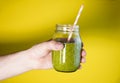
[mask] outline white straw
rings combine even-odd
[[[72,36],[72,33],[74,32],[72,32],[74,28],[77,23],[80,16],[82,12],[84,5],[80,5],[82,6],[80,8],[77,16],[72,27],[71,26],[71,30],[70,33],[68,37],[68,40],[69,42]]]

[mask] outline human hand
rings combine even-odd
[[[58,42],[56,42],[52,40],[53,41],[44,42],[40,44],[36,45],[31,48],[27,50],[23,51],[8,55],[1,57],[0,58],[0,80],[6,79],[7,78],[12,77],[16,75],[18,75],[27,71],[34,69],[48,69],[53,67],[52,64],[52,53],[51,55],[52,50],[60,50],[64,48],[62,47],[64,47],[62,43]],[[81,54],[81,62],[84,63],[85,61],[85,57],[86,53],[85,50],[82,49]]]
[[[41,43],[41,44],[36,45],[31,48],[27,50],[29,63],[30,68],[35,69],[49,69],[53,67],[52,64],[52,50],[60,50],[64,48],[62,47],[64,47],[62,43],[51,40],[51,41]],[[82,49],[81,52],[81,63],[85,63],[85,57],[86,53],[84,49]]]

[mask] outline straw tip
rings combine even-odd
[[[83,3],[80,7],[80,9],[83,9],[84,8],[84,4]]]
[[[84,6],[84,4],[81,4],[81,6]]]

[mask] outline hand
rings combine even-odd
[[[35,69],[47,69],[52,68],[52,58],[51,51],[54,50],[59,50],[63,49],[63,44],[59,42],[51,41],[47,41],[49,42],[44,42],[40,44],[36,45],[31,48],[27,50],[12,54],[0,57],[0,80],[1,80],[15,76],[30,70]],[[82,48],[81,55],[81,61],[82,63],[85,62],[85,57],[86,53]]]
[[[52,56],[51,51],[54,50],[59,50],[63,49],[63,44],[59,42],[56,42],[52,40],[53,41],[44,42],[40,44],[36,45],[31,48],[27,50],[29,57],[29,61],[31,65],[30,64],[31,68],[36,69],[49,69],[53,67],[52,64]],[[84,63],[85,61],[85,57],[86,53],[84,49],[82,49],[81,52],[81,63]]]

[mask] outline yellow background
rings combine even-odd
[[[0,81],[0,83],[120,83],[120,43],[120,5],[120,0],[0,0],[0,55],[4,55],[27,49],[31,47],[33,45],[47,40],[51,38],[54,33],[56,23],[63,24],[71,24],[73,23],[78,11],[81,4],[84,4],[84,8],[81,16],[78,23],[80,26],[80,31],[81,37],[84,43],[84,48],[86,49],[87,53],[87,58],[86,56],[87,62],[84,64],[82,64],[82,69],[77,71],[73,73],[63,73],[57,72],[53,69],[49,70],[35,70],[27,72],[18,76],[13,77],[2,81]]]

